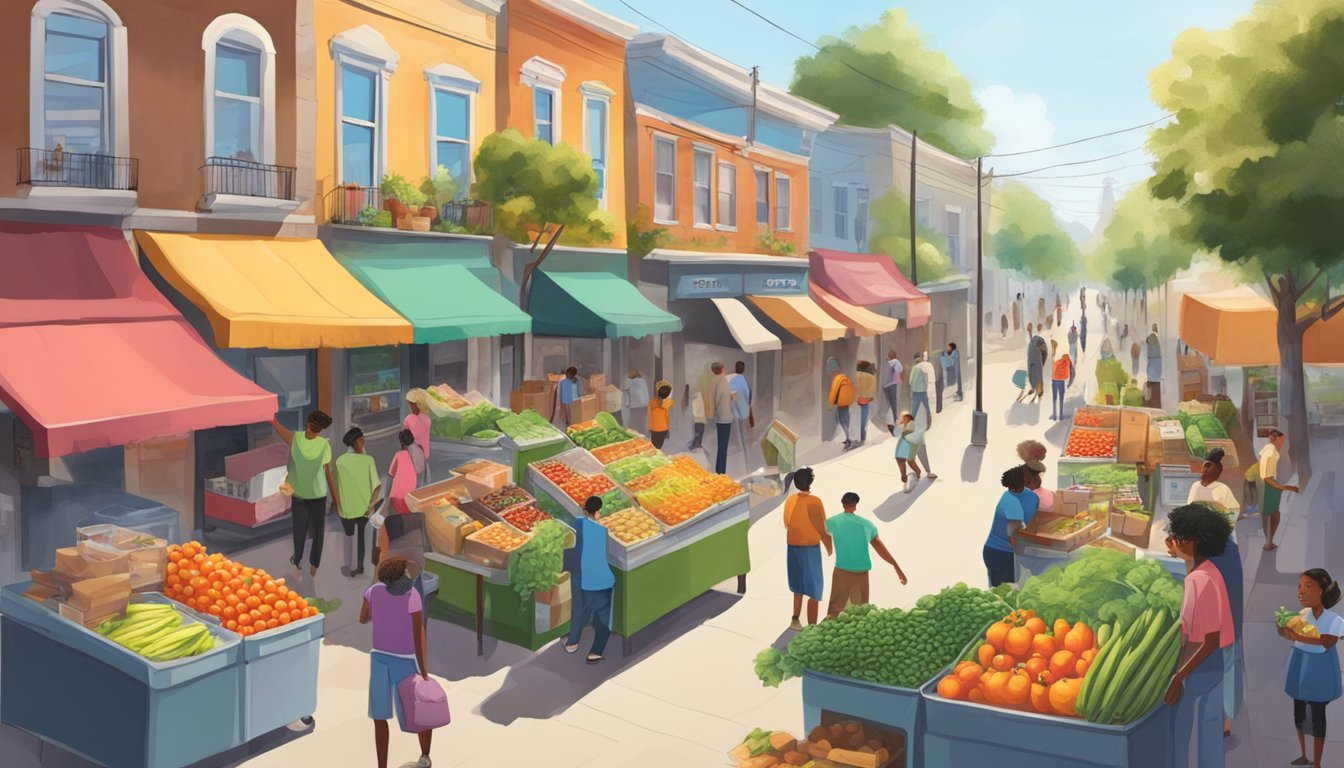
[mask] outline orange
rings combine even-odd
[[[245,601],[247,606],[251,608],[256,608],[262,604],[261,599],[254,595],[249,595]]]
[[[278,618],[280,625],[286,625],[291,622],[290,613],[287,612],[279,614]]]
[[[1091,629],[1085,623],[1081,622],[1076,623],[1064,639],[1064,648],[1076,654],[1080,654],[1093,647],[1095,638]]]
[[[1028,674],[1033,681],[1037,681],[1042,673],[1048,669],[1049,664],[1046,658],[1039,657],[1033,657],[1026,662],[1025,667]]]
[[[221,610],[218,606],[211,604],[207,609],[210,614],[216,616],[221,616]]]
[[[1037,634],[1032,639],[1031,648],[1032,654],[1037,654],[1041,657],[1048,659],[1056,652],[1055,641],[1052,637],[1046,634]]]
[[[169,574],[176,574],[179,569],[177,563],[169,561],[165,571]]]
[[[279,622],[276,618],[272,618],[266,621],[266,627],[269,629],[273,629],[279,627]]]
[[[1016,663],[1015,659],[1011,655],[1003,654],[998,654],[991,660],[991,665],[995,670],[1002,671],[1012,670]]]
[[[1084,677],[1090,667],[1091,662],[1085,659],[1079,659],[1075,665],[1076,676],[1080,678]]]
[[[948,675],[941,679],[937,686],[937,691],[939,695],[945,698],[957,700],[965,698],[966,694],[962,681],[957,677],[953,675]]]
[[[1029,700],[1032,684],[1025,671],[1019,670],[1012,673],[1005,687],[1008,704],[1023,704]]]
[[[987,668],[991,666],[993,657],[996,655],[996,650],[993,645],[986,643],[980,646],[977,653],[977,657],[981,667]],[[291,603],[291,609],[295,605]]]
[[[1031,630],[1024,626],[1011,628],[1005,636],[1003,650],[1015,657],[1023,657],[1029,654],[1033,646],[1033,636]]]
[[[961,664],[957,667],[953,674],[967,686],[973,686],[978,682],[984,671],[982,667],[977,663],[968,661]]]
[[[986,699],[983,691],[980,687],[970,689],[967,697],[969,701],[977,703],[985,703]]]
[[[1045,621],[1034,615],[1031,615],[1025,623],[1026,628],[1030,629],[1033,634],[1041,634],[1046,632],[1047,628]]]
[[[195,591],[193,587],[189,585],[181,587],[181,592],[184,596],[189,597],[193,596]]]
[[[237,621],[230,619],[225,624],[225,628],[231,631],[237,631],[239,627]]]
[[[304,612],[305,617],[309,617],[316,616],[318,613],[317,608],[307,607]]]
[[[273,580],[267,579],[263,584],[263,589],[268,592],[272,592],[277,589],[277,585]]]
[[[1076,700],[1082,684],[1081,680],[1073,678],[1058,681],[1049,687],[1049,700],[1055,712],[1061,715],[1076,716]]]
[[[214,602],[206,595],[198,595],[196,598],[196,605],[202,609],[208,609]]]
[[[1037,683],[1031,685],[1030,699],[1031,705],[1036,712],[1044,714],[1054,714],[1054,710],[1050,702],[1049,693],[1047,686]]]
[[[237,618],[237,623],[241,626],[246,627],[252,623],[252,616],[248,613],[240,613]]]
[[[225,619],[233,619],[237,617],[237,613],[234,607],[230,605],[222,609],[221,614]]]
[[[265,604],[263,603],[257,607],[259,614],[264,617],[267,617],[273,614],[273,609],[271,605]]]
[[[273,605],[277,603],[278,597],[272,592],[267,592],[262,598],[262,602],[268,605]]]
[[[1081,655],[1082,659],[1090,662],[1094,660],[1097,653],[1096,647],[1085,650]]]
[[[1071,677],[1075,672],[1077,659],[1074,653],[1068,650],[1062,650],[1057,652],[1051,657],[1050,664],[1050,671],[1060,678]]]
[[[1011,628],[1010,624],[1004,621],[999,621],[990,626],[986,633],[986,642],[994,647],[995,651],[1002,651],[1007,634]]]
[[[1063,639],[1071,629],[1069,622],[1061,618],[1055,620],[1052,633],[1060,647],[1056,650],[1063,649]]]

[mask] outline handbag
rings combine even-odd
[[[446,726],[452,721],[446,694],[437,681],[424,677],[417,673],[406,678],[398,684],[398,692],[404,716],[402,727],[403,731],[409,733],[417,733]]]
[[[1012,375],[1012,381],[1015,386],[1020,389],[1025,388],[1027,384],[1027,370],[1019,369]]]

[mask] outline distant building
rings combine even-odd
[[[1093,230],[1094,234],[1100,235],[1114,218],[1115,200],[1114,192],[1116,181],[1108,176],[1103,178],[1098,210],[1098,219]]]

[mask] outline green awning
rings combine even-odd
[[[680,331],[683,326],[680,319],[656,307],[630,282],[609,272],[549,272],[538,270],[532,277],[529,308],[533,317],[532,332],[536,334],[585,338],[638,338],[650,335]]]
[[[416,257],[353,256],[346,253],[335,253],[337,260],[372,293],[412,323],[414,343],[431,343],[531,332],[532,319],[480,279],[466,265]]]

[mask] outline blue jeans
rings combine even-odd
[[[866,441],[866,435],[869,423],[870,410],[872,402],[860,404],[860,443]]]
[[[926,428],[931,425],[931,410],[927,391],[920,392],[912,390],[911,395],[912,406],[911,411],[912,416],[918,418],[920,406],[922,405],[924,409],[926,417]]]
[[[595,634],[590,653],[602,656],[611,634],[611,622],[614,587],[603,590],[579,590],[575,595],[579,602],[575,607],[567,642],[571,646],[578,645],[584,628],[590,625],[594,630]]]
[[[370,669],[368,703],[368,715],[370,719],[386,721],[392,719],[394,711],[401,725],[405,726],[405,714],[397,689],[399,683],[409,677],[419,673],[418,662],[413,658],[400,657],[374,651],[370,655]]]
[[[990,587],[996,587],[1002,584],[1014,582],[1016,578],[1015,571],[1015,556],[1013,552],[1005,551],[986,546],[982,549],[982,558],[987,570]]]
[[[835,411],[837,424],[842,431],[844,436],[844,441],[847,445],[851,442],[850,431],[850,414],[849,407],[842,407],[836,406]]]
[[[1193,734],[1197,740],[1198,768],[1220,768],[1224,767],[1223,704],[1224,653],[1228,650],[1223,648],[1210,656],[1185,679],[1181,699],[1172,710],[1173,734],[1172,768],[1186,768],[1189,764],[1189,741]]]
[[[727,474],[727,463],[732,426],[731,422],[727,423],[716,423],[717,439],[716,473],[721,474]]]
[[[1063,380],[1052,380],[1052,416],[1059,418],[1063,418],[1064,414],[1064,407],[1065,393],[1067,382]]]

